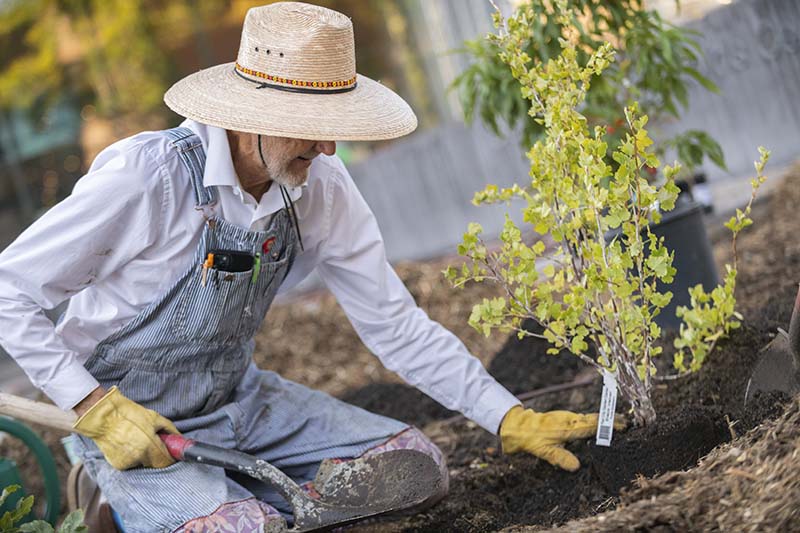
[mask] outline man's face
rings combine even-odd
[[[311,161],[321,153],[328,155],[334,155],[337,144],[333,141],[313,141],[280,137],[262,136],[262,152],[269,176],[276,182],[287,187],[297,187],[306,182]]]

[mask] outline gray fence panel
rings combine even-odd
[[[351,165],[349,169],[358,187],[375,213],[385,239],[390,260],[421,259],[453,252],[469,221],[482,223],[488,235],[496,235],[502,227],[504,206],[472,206],[471,201],[475,192],[484,188],[489,183],[507,186],[515,182],[526,183],[528,166],[516,139],[507,140],[499,139],[479,125],[470,127],[454,123],[403,140],[359,163]]]
[[[772,151],[773,166],[788,163],[797,157],[800,150],[800,0],[743,0],[713,11],[687,26],[702,33],[698,40],[705,54],[697,68],[719,86],[721,94],[712,94],[694,83],[689,94],[690,106],[679,121],[663,125],[665,133],[675,133],[689,129],[703,129],[719,141],[725,151],[728,173],[707,163],[706,168],[711,179],[721,179],[727,176],[739,176],[752,172],[752,162],[758,157],[757,146],[763,145]]]

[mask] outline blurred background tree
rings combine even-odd
[[[23,227],[33,220],[38,212],[51,206],[65,196],[99,151],[116,140],[140,131],[173,127],[183,121],[163,104],[163,94],[172,83],[196,70],[236,59],[242,22],[249,7],[271,3],[267,0],[33,0],[0,0],[0,224],[7,210],[15,210]],[[418,52],[408,29],[408,2],[404,0],[311,0],[315,3],[341,11],[354,19],[358,71],[398,91],[418,111],[423,127],[436,122]],[[367,154],[379,144],[342,145],[339,154],[346,160]]]
[[[235,59],[241,22],[248,7],[270,2],[230,0],[55,0],[7,0],[0,8],[0,71],[0,109],[26,109],[32,118],[40,121],[53,106],[66,99],[92,106],[87,112],[94,116],[113,119],[125,116],[125,123],[118,130],[136,130],[129,120],[146,123],[155,116],[169,117],[169,112],[162,103],[163,91],[187,72]],[[392,55],[385,53],[392,40],[404,40],[403,17],[402,5],[375,0],[332,0],[316,2],[357,16],[356,40],[372,44],[359,49],[359,70],[388,76],[390,85],[403,85],[404,78],[393,74]],[[219,35],[227,26],[234,35]],[[403,92],[414,92],[408,86]]]
[[[568,38],[576,42],[580,64],[585,64],[590,54],[605,42],[610,42],[618,50],[616,62],[600,77],[594,79],[582,113],[594,124],[605,126],[610,134],[609,153],[620,143],[623,108],[634,100],[639,101],[642,112],[650,117],[652,123],[670,117],[679,118],[681,111],[688,106],[688,82],[694,80],[710,91],[718,92],[716,85],[694,68],[701,50],[695,39],[697,33],[673,25],[663,20],[657,11],[646,9],[642,0],[565,0],[571,14],[569,24],[562,24],[554,17],[553,0],[526,0],[516,8],[525,15],[522,20],[534,27],[533,37],[526,42],[524,51],[530,57],[544,62],[559,55],[559,38]],[[465,51],[474,61],[452,84],[457,91],[467,120],[472,121],[476,115],[497,134],[501,135],[501,124],[522,130],[522,143],[526,150],[543,134],[543,127],[528,115],[529,106],[521,94],[509,70],[501,61],[497,44],[486,39],[476,39],[465,43]],[[699,166],[706,156],[722,169],[726,168],[721,146],[704,131],[690,130],[668,139],[656,139],[661,153],[671,148],[688,171]]]
[[[12,0],[6,2],[0,21],[0,34],[4,37],[0,55],[0,107],[7,109],[26,109],[32,119],[40,121],[54,106],[66,100],[93,107],[89,111],[102,119],[134,115],[141,117],[163,113],[162,95],[171,80],[174,69],[173,58],[168,52],[178,47],[222,15],[231,6],[218,0],[181,0],[166,2],[155,0]],[[196,43],[203,52],[207,44],[200,38]]]

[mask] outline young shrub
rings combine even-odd
[[[673,180],[678,167],[663,167],[665,181],[659,185],[648,182],[645,169],[660,167],[645,126],[648,117],[640,115],[636,103],[624,109],[626,133],[612,155],[616,168],[615,172],[607,162],[606,128],[599,125],[590,132],[586,118],[579,112],[594,77],[600,75],[615,58],[610,44],[603,45],[590,55],[585,67],[579,64],[575,45],[568,35],[561,39],[562,55],[543,64],[533,64],[520,45],[533,37],[528,13],[523,9],[507,21],[506,29],[491,37],[521,88],[522,95],[531,102],[529,113],[545,131],[528,153],[531,183],[526,187],[515,186],[502,190],[492,184],[474,197],[475,204],[523,199],[522,219],[538,234],[552,238],[552,250],[546,250],[545,239],[529,245],[523,242],[521,229],[507,215],[498,250],[489,250],[480,236],[482,227],[471,223],[458,252],[471,260],[459,269],[450,266],[445,274],[458,287],[469,281],[496,281],[506,290],[504,296],[475,305],[469,323],[488,336],[492,330],[516,331],[519,336],[540,336],[552,343],[549,354],[567,349],[595,368],[616,373],[620,393],[630,402],[635,422],[643,426],[657,418],[650,397],[655,367],[652,360],[663,350],[655,344],[662,331],[653,319],[671,300],[672,293],[659,291],[657,283],[669,284],[674,277],[673,255],[650,230],[650,222],[659,222],[662,212],[673,209],[679,191]],[[694,311],[707,328],[728,327],[731,313],[714,311],[717,322],[710,323],[708,311]],[[683,349],[694,350],[708,340],[706,330],[694,328],[696,340],[687,342]],[[543,335],[536,335],[522,327],[529,318],[543,326]],[[564,0],[560,0],[560,24],[568,24]],[[597,358],[589,356],[589,343],[593,344]]]

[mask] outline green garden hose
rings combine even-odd
[[[43,519],[55,526],[59,514],[61,496],[56,464],[51,452],[45,443],[27,426],[11,418],[0,416],[0,432],[4,432],[22,441],[33,453],[39,465],[44,479],[46,502]]]

